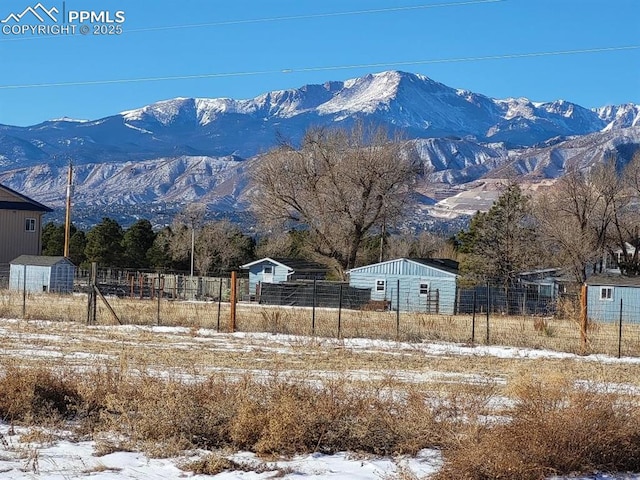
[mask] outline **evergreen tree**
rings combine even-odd
[[[147,254],[153,245],[156,235],[149,220],[143,219],[133,224],[125,233],[123,238],[122,245],[124,252],[124,266],[131,268],[148,268],[150,264]]]
[[[150,267],[161,270],[168,269],[172,269],[187,270],[189,267],[187,263],[177,263],[173,261],[171,253],[171,244],[173,236],[172,228],[166,227],[156,234],[153,244],[147,251],[147,258]]]
[[[77,230],[72,235],[70,239],[69,248],[69,259],[74,265],[79,266],[83,264],[86,260],[85,250],[87,243],[86,234],[81,230]]]
[[[487,213],[477,213],[472,220],[468,231],[462,232],[456,238],[459,253],[465,254],[461,263],[462,280],[472,284],[487,281],[509,287],[517,274],[535,265],[539,257],[536,253],[537,247],[536,235],[529,207],[529,201],[517,184],[512,183],[507,186],[505,191]]]
[[[87,242],[85,250],[86,260],[89,262],[96,262],[98,266],[107,267],[114,267],[123,266],[123,253],[122,242],[124,235],[122,228],[115,220],[105,217],[102,221],[90,230],[87,234]]]
[[[42,254],[48,256],[58,256],[63,255],[64,247],[64,225],[57,225],[52,222],[48,222],[43,228],[42,233]]]
[[[65,233],[65,229],[64,225],[57,225],[50,221],[44,226],[42,236],[42,254],[49,256],[60,256],[64,254]],[[84,259],[84,250],[86,242],[84,232],[80,231],[72,224],[70,227],[69,252],[69,259],[76,265],[80,265]]]

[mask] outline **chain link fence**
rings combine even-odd
[[[600,299],[602,292],[595,288],[584,291],[586,296],[595,296],[593,301],[581,302],[580,295],[554,296],[530,285],[520,288],[484,285],[469,289],[456,288],[454,292],[411,288],[399,281],[389,286],[381,299],[370,289],[354,288],[343,282],[303,281],[259,285],[256,295],[249,297],[249,279],[241,276],[235,280],[235,289],[229,273],[210,277],[194,277],[184,274],[139,272],[122,270],[98,270],[93,291],[90,272],[79,271],[75,281],[73,294],[33,293],[4,289],[0,290],[0,317],[111,324],[163,325],[213,329],[217,331],[267,332],[275,334],[312,335],[341,338],[358,337],[407,341],[439,340],[474,345],[504,345],[517,347],[544,348],[580,354],[601,353],[617,356],[640,356],[640,303],[636,303],[632,292],[611,302]]]

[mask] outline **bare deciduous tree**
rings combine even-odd
[[[428,232],[422,232],[418,235],[412,234],[402,234],[390,236],[386,241],[386,247],[384,253],[384,259],[405,258],[431,258],[439,252],[443,250],[446,240]]]
[[[534,210],[541,241],[545,246],[549,255],[557,266],[568,266],[577,282],[582,283],[586,280],[588,273],[587,269],[597,258],[602,248],[599,244],[598,225],[606,224],[606,216],[597,220],[598,213],[603,214],[600,195],[587,174],[578,170],[574,169],[558,180],[554,187],[537,198]]]
[[[615,157],[611,159],[607,184],[611,192],[612,224],[607,238],[608,254],[616,261],[622,273],[628,275],[640,275],[640,231],[638,223],[638,195],[640,191],[640,150],[633,157],[627,166],[622,170]],[[615,246],[620,253],[619,257],[614,253]]]
[[[253,242],[251,238],[243,234],[239,227],[228,220],[222,220],[208,223],[203,226],[197,238],[198,245],[196,258],[198,261],[198,271],[208,271],[212,266],[226,270],[236,268],[250,260],[253,252]]]
[[[410,205],[412,186],[421,165],[414,148],[409,143],[389,138],[385,130],[378,128],[367,129],[358,124],[351,130],[331,129],[313,129],[307,132],[299,149],[284,145],[263,156],[253,176],[257,188],[253,201],[254,211],[262,221],[279,223],[293,227],[302,227],[307,230],[309,244],[315,253],[332,262],[341,272],[355,266],[363,243],[367,236],[385,223],[389,225],[399,220]]]
[[[251,259],[253,252],[253,242],[251,238],[243,234],[239,227],[228,220],[224,220],[205,222],[206,206],[199,204],[192,204],[175,217],[169,244],[169,250],[173,260],[181,260],[190,259],[192,246],[193,250],[194,269],[201,275],[205,275],[211,268],[226,269],[235,268]]]
[[[596,273],[601,271],[601,261],[607,252],[612,254],[615,247],[622,250],[620,266],[624,273],[630,273],[638,262],[635,252],[627,252],[626,243],[634,243],[634,239],[638,239],[637,228],[637,205],[633,204],[639,192],[633,185],[640,185],[640,154],[625,169],[621,168],[616,155],[610,151],[600,164],[596,165],[589,171],[574,169],[558,180],[552,189],[539,197],[535,209],[541,239],[556,261],[557,265],[570,267],[577,282],[582,283],[586,281],[590,267]]]

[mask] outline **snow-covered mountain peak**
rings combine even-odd
[[[49,122],[59,122],[78,123],[85,123],[89,121],[90,120],[82,119],[76,119],[64,116],[62,117],[49,120]]]
[[[496,103],[506,109],[503,117],[507,120],[519,117],[530,119],[535,118],[536,108],[534,104],[528,99],[524,97],[515,98],[512,97],[500,100],[495,100]]]
[[[376,111],[381,104],[387,104],[396,97],[400,83],[402,79],[400,72],[392,71],[375,74],[370,74],[362,77],[346,80],[343,84],[343,88],[334,96],[329,100],[318,107],[319,113],[324,115],[337,113],[350,114],[358,112],[371,114]]]
[[[183,113],[185,109],[192,109],[194,106],[194,99],[182,97],[178,97],[173,99],[161,101],[133,110],[125,111],[120,113],[125,121],[139,121],[153,118],[164,126],[171,124],[176,117]]]
[[[610,105],[592,110],[598,115],[598,117],[608,124],[602,130],[607,131],[618,128],[624,128],[636,126],[640,126],[640,105],[631,103],[619,105],[614,106]]]

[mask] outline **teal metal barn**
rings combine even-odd
[[[371,289],[371,300],[375,302],[385,302],[392,310],[409,311],[445,314],[456,314],[458,263],[452,260],[444,259],[417,259],[402,258],[355,268],[348,271],[350,287]]]

